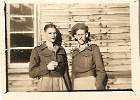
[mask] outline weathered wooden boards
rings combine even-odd
[[[67,53],[70,71],[71,74],[71,62],[72,64],[70,49],[71,49],[76,45],[76,41],[72,41],[71,32],[71,27],[75,24],[81,22],[82,22],[89,26],[89,31],[91,34],[90,36],[92,45],[93,44],[97,44],[100,48],[101,53],[102,51],[102,55],[104,62],[105,68],[107,72],[110,79],[110,81],[116,79],[118,83],[114,84],[116,83],[109,84],[109,88],[107,89],[130,89],[131,87],[131,81],[130,83],[131,77],[131,52],[130,31],[130,21],[129,8],[129,4],[123,3],[125,4],[79,4],[77,3],[73,4],[42,4],[41,9],[41,21],[40,19],[41,27],[41,32],[43,38],[43,28],[46,24],[51,22],[57,25],[57,26],[62,34],[63,41],[62,45],[63,45]],[[125,81],[127,83],[123,84],[122,84],[125,79],[123,78],[125,78],[129,79]]]
[[[70,76],[71,74],[71,66],[72,60],[70,50],[71,49],[77,44],[73,39],[71,36],[71,27],[75,24],[81,22],[82,22],[89,26],[89,31],[91,34],[90,36],[92,45],[93,44],[97,44],[100,48],[102,55],[104,61],[105,69],[109,77],[108,86],[105,88],[113,90],[112,89],[118,90],[121,89],[130,89],[132,88],[131,83],[132,83],[131,76],[131,51],[130,30],[130,19],[129,4],[125,3],[120,3],[116,4],[112,3],[104,4],[73,3],[71,4],[41,4],[39,8],[40,13],[39,14],[40,20],[38,21],[41,37],[41,41],[39,42],[44,42],[43,35],[43,29],[45,25],[46,24],[50,23],[54,23],[58,28],[62,34],[62,38],[63,40],[62,44],[65,49],[67,53],[69,68]],[[9,91],[36,91],[37,79],[35,79],[29,78],[28,72],[29,70],[29,64],[24,64],[20,63],[18,64],[10,64],[8,71],[9,75],[8,76],[8,81]]]
[[[10,93],[11,92],[15,92],[30,91],[36,91],[36,88],[38,80],[36,79],[29,78],[28,74],[10,74],[8,78],[9,78],[8,84],[9,88],[8,87]],[[114,78],[111,77],[108,82],[108,84],[106,88],[109,89],[118,89],[116,90],[123,89],[131,89],[131,85],[132,81],[131,78],[124,78],[126,77],[119,78],[115,77],[117,78],[112,77]]]
[[[127,3],[105,3],[101,4],[95,3],[70,3],[72,4],[66,3],[58,3],[56,4],[41,4],[41,9],[55,9],[53,10],[57,9],[55,10],[60,9],[73,9],[71,8],[76,9],[81,9],[94,8],[94,9],[97,8],[95,9],[100,8],[111,8],[109,9],[114,8],[129,8],[129,4]]]

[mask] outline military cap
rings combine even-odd
[[[74,34],[75,35],[77,30],[82,29],[86,31],[84,32],[88,32],[88,26],[83,23],[78,23],[76,24],[72,27],[71,32],[71,33],[74,38]]]

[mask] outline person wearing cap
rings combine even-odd
[[[99,48],[96,44],[91,44],[89,43],[90,39],[89,40],[90,33],[88,31],[88,26],[83,23],[78,23],[74,25],[71,30],[72,35],[77,42],[79,44],[74,48],[73,48],[71,52],[72,52],[72,86],[73,90],[105,90],[105,89],[107,82],[108,78],[103,64],[103,61]]]
[[[54,24],[46,24],[44,28],[44,36],[46,41],[41,45],[36,47],[32,50],[30,58],[29,71],[29,75],[31,78],[35,78],[39,79],[38,82],[37,87],[37,91],[71,91],[71,81],[69,76],[69,72],[67,60],[67,56],[65,50],[61,45],[62,39],[61,34]]]

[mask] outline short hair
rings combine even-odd
[[[52,23],[45,25],[44,29],[44,33],[48,28],[55,28],[57,31],[56,25],[55,25]]]
[[[52,23],[48,24],[46,24],[44,28],[44,31],[45,33],[48,28],[55,28],[57,36],[56,34],[56,38],[54,44],[61,45],[62,43],[62,36],[60,32],[57,28],[56,25],[55,25]]]

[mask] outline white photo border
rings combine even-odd
[[[24,99],[29,100],[33,99],[34,100],[43,100],[45,99],[50,100],[54,99],[69,100],[82,100],[89,99],[87,100],[93,99],[100,100],[104,99],[109,100],[111,99],[116,100],[136,100],[140,99],[140,75],[140,67],[139,48],[139,0],[96,0],[77,0],[73,1],[59,0],[33,0],[35,1],[31,0],[9,0],[1,1],[3,0],[0,1],[1,7],[0,5],[0,10],[3,15],[0,16],[0,38],[1,36],[0,43],[0,55],[1,53],[0,60],[0,66],[1,72],[0,76],[1,81],[0,81],[2,88],[1,92],[2,100],[10,100],[12,99],[17,100],[21,99],[20,100]],[[132,78],[132,87],[133,91],[108,91],[86,92],[10,92],[6,93],[6,59],[5,50],[6,52],[5,45],[5,25],[4,7],[5,3],[79,3],[77,2],[84,3],[126,3],[130,3],[130,22],[131,42],[131,54]]]

